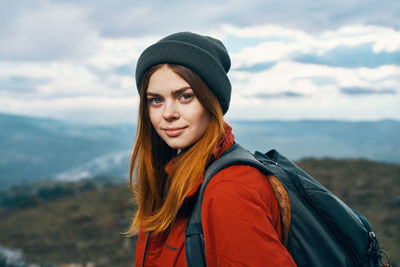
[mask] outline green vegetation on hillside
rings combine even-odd
[[[19,248],[23,250],[27,262],[42,264],[47,263],[76,263],[93,262],[98,266],[133,266],[136,237],[128,238],[121,234],[127,230],[135,209],[129,187],[125,184],[117,185],[105,182],[105,178],[97,177],[98,181],[103,179],[102,183],[97,183],[93,180],[85,181],[78,183],[48,183],[37,185],[29,185],[21,186],[0,194],[0,245],[11,248]],[[379,239],[382,248],[391,255],[392,263],[400,263],[398,238],[400,237],[400,166],[361,160],[304,159],[297,164],[315,177],[350,206],[366,215]]]
[[[132,265],[134,258],[135,244],[136,238],[126,238],[122,233],[127,230],[135,209],[129,187],[125,185],[115,185],[109,184],[102,187],[90,186],[86,183],[78,186],[72,183],[55,185],[51,187],[47,186],[35,191],[38,192],[35,205],[20,205],[17,209],[15,205],[8,208],[3,205],[0,214],[1,219],[0,224],[0,245],[12,248],[22,248],[27,262],[40,264],[47,263],[77,263],[94,262],[98,266],[127,266]],[[52,188],[54,192],[70,192],[62,198],[46,201],[41,198],[39,194],[52,195]],[[14,199],[18,204],[23,196],[19,193]],[[26,200],[32,199],[30,192]]]

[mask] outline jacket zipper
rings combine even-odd
[[[145,248],[143,258],[142,267],[144,267],[145,263],[145,260],[147,252],[148,246],[150,239],[151,232],[149,232],[146,240]]]
[[[346,251],[354,265],[355,266],[359,266],[358,261],[353,250],[343,238],[341,237],[330,223],[321,213],[315,206],[313,202],[305,192],[303,185],[302,185],[300,180],[298,177],[285,170],[286,174],[293,180],[295,185],[303,199],[308,203],[324,222],[328,227],[340,243],[345,247]]]

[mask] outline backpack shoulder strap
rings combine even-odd
[[[189,217],[185,233],[185,249],[186,261],[189,267],[206,266],[204,250],[204,237],[201,219],[201,209],[204,192],[209,182],[214,175],[223,169],[235,165],[249,165],[257,168],[265,173],[267,172],[265,166],[256,159],[253,154],[248,151],[238,144],[234,143],[233,147],[222,154],[222,156],[210,164],[206,169],[201,187],[197,195],[193,208]]]

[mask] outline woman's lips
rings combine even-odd
[[[186,127],[181,127],[183,128],[168,128],[164,129],[165,132],[167,136],[171,137],[175,137],[181,135],[184,131]]]

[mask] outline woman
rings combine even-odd
[[[231,87],[227,74],[230,67],[230,58],[223,44],[217,39],[188,32],[180,32],[166,37],[146,49],[139,58],[136,70],[136,81],[140,96],[140,105],[138,126],[136,140],[131,160],[130,172],[131,186],[138,205],[138,209],[128,233],[133,234],[139,232],[136,249],[136,266],[186,266],[184,243],[186,223],[191,210],[193,197],[201,185],[205,168],[209,163],[218,158],[234,144],[234,137],[229,126],[224,122],[223,116],[228,110],[231,92]],[[291,257],[281,242],[282,236],[279,208],[275,197],[267,178],[254,167],[237,165],[226,168],[215,175],[206,188],[201,211],[207,266],[295,266]]]

